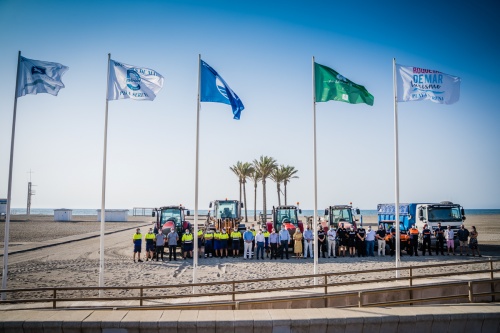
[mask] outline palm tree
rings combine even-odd
[[[299,171],[295,169],[295,167],[287,165],[286,167],[282,166],[281,167],[283,174],[284,193],[284,197],[285,205],[287,205],[287,185],[290,181],[291,179],[296,178],[300,178],[295,174]]]
[[[240,170],[243,163],[240,161],[239,160],[236,164],[236,165],[231,166],[230,169],[238,178],[239,184],[239,200],[241,203],[242,195],[242,182]]]
[[[235,165],[231,166],[230,169],[232,171],[238,176],[240,188],[240,197],[239,201],[241,202],[242,191],[243,189],[243,200],[245,212],[245,222],[248,222],[247,214],[246,191],[246,179],[250,177],[254,170],[252,164],[248,162],[244,162],[238,161]]]
[[[281,184],[284,180],[285,172],[284,174],[285,166],[283,165],[279,166],[281,167],[276,167],[271,173],[270,178],[275,182],[277,186],[278,202],[278,206],[281,206]]]
[[[252,164],[248,162],[244,162],[241,166],[240,172],[242,185],[243,185],[244,204],[245,216],[245,222],[248,222],[247,214],[247,210],[246,189],[246,180],[251,177],[251,176],[254,172],[254,168]]]
[[[254,168],[252,173],[250,176],[254,183],[254,221],[258,220],[257,219],[257,185],[261,178],[261,176],[259,172]]]
[[[275,159],[271,157],[265,156],[260,156],[260,160],[254,160],[253,165],[255,169],[261,176],[260,178],[262,183],[263,189],[263,208],[264,220],[267,216],[266,195],[266,179],[269,178],[273,170],[277,167],[277,163]]]

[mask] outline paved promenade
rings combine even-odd
[[[30,310],[0,311],[0,332],[30,332],[61,333],[73,332],[92,333],[96,332],[109,333],[141,333],[180,332],[184,333],[199,332],[205,333],[218,332],[228,333],[287,332],[379,332],[383,333],[400,332],[410,333],[415,332],[464,332],[468,333],[481,332],[500,332],[500,303],[470,304],[428,306],[369,308],[344,308],[253,310],[127,310]]]
[[[100,237],[100,231],[91,232],[64,237],[54,239],[42,240],[35,242],[29,242],[21,244],[11,244],[9,247],[9,255],[47,248],[71,243],[84,240]],[[109,235],[128,230],[134,230],[138,227],[149,227],[152,223],[143,223],[145,222],[132,225],[128,223],[123,225],[123,227],[110,230],[105,232],[105,235]],[[3,242],[1,242],[2,246],[2,251],[0,251],[0,257],[3,257]]]

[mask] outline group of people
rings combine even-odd
[[[444,246],[446,243],[447,255],[455,255],[455,234],[459,241],[460,256],[464,255],[469,256],[469,248],[473,257],[477,255],[481,257],[479,250],[477,241],[478,233],[474,225],[470,233],[463,223],[456,232],[449,224],[445,229],[439,222],[433,231],[426,223],[420,233],[414,224],[409,231],[401,236],[401,250],[405,250],[411,256],[418,256],[419,246],[419,238],[421,238],[421,255],[425,256],[426,252],[432,256],[431,245],[432,234],[435,236],[435,255],[445,255],[444,250]],[[392,227],[388,233],[380,224],[375,236],[378,242],[379,255],[385,255],[385,249],[388,244],[390,253],[393,256],[395,252],[395,229]]]
[[[219,230],[213,230],[207,229],[206,232],[199,231],[198,236],[199,256],[202,251],[205,258],[215,257],[224,258],[228,258],[229,240],[231,243],[231,254],[233,258],[239,257],[240,253],[241,245],[243,245],[243,256],[244,260],[254,258],[263,260],[265,254],[266,258],[275,259],[280,255],[282,260],[285,255],[288,260],[288,248],[291,242],[291,236],[284,226],[278,232],[273,228],[270,233],[266,228],[256,230],[255,225],[250,226],[243,233],[236,229],[227,235],[225,229]]]
[[[455,250],[455,236],[457,236],[459,243],[460,256],[464,255],[469,256],[469,249],[472,255],[481,257],[478,246],[478,240],[477,242],[478,233],[474,225],[470,231],[462,224],[458,230],[453,230],[449,224],[445,229],[439,222],[436,229],[432,230],[425,223],[421,234],[413,224],[412,228],[408,232],[409,239],[407,243],[407,252],[411,255],[418,256],[418,251],[419,235],[421,235],[422,241],[421,250],[423,257],[427,251],[428,255],[432,255],[431,246],[431,236],[435,235],[435,254],[438,255],[445,255],[444,246],[446,243],[447,255],[456,255]]]
[[[176,254],[179,237],[178,233],[173,228],[166,236],[160,228],[159,232],[154,233],[153,228],[149,228],[148,232],[144,237],[146,244],[146,252],[145,261],[152,260],[155,256],[158,262],[160,258],[164,261],[165,246],[168,246],[169,252],[169,260],[177,260]],[[137,255],[137,262],[144,262],[140,259],[142,247],[142,241],[143,237],[139,228],[137,227],[136,232],[133,236],[134,252],[133,258],[136,263],[136,253]],[[184,242],[193,236],[190,237],[189,230],[182,237]]]
[[[254,258],[264,260],[264,256],[271,259],[283,258],[289,259],[289,248],[293,241],[293,252],[296,258],[313,258],[314,231],[307,224],[303,233],[299,228],[295,228],[295,233],[290,233],[283,224],[278,232],[273,228],[270,233],[265,227],[256,231],[254,224],[242,233],[236,229],[229,234],[224,230],[213,230],[209,228],[205,230],[198,230],[198,255],[207,258],[216,257],[220,258],[239,257],[241,245],[243,249],[243,259],[249,259]],[[332,228],[325,229],[321,226],[317,227],[318,245],[318,257],[327,258],[341,256],[359,257],[374,256],[375,242],[377,242],[378,256],[385,256],[387,246],[392,257],[396,252],[395,236],[395,229],[385,230],[381,224],[375,232],[369,225],[366,231],[361,225],[355,230],[353,226],[347,229],[341,222],[338,229]],[[165,247],[168,246],[169,254],[169,260],[177,260],[176,253],[180,238],[181,244],[181,254],[183,259],[192,258],[193,254],[194,236],[188,228],[180,237],[174,227],[166,235],[160,230],[150,228],[144,239],[146,243],[146,261],[154,258],[164,260]],[[406,250],[407,254],[418,256],[418,246],[420,233],[422,240],[421,252],[424,257],[426,252],[431,256],[431,235],[435,235],[436,241],[435,253],[444,255],[444,245],[446,241],[448,255],[455,255],[455,232],[449,225],[445,228],[438,222],[438,227],[432,231],[426,223],[421,233],[414,226],[410,229],[405,237],[401,236],[401,250]],[[477,239],[478,233],[475,227],[470,231],[463,225],[456,231],[459,241],[460,255],[469,256],[470,249],[472,256],[480,255]],[[143,237],[138,227],[133,237],[134,249],[134,262],[138,262],[142,262],[140,257]],[[231,253],[228,252],[231,244]]]

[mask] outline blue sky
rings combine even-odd
[[[14,165],[12,207],[25,207],[30,168],[36,191],[32,208],[100,208],[107,56],[124,63],[155,69],[165,77],[165,85],[154,102],[109,101],[109,113],[106,208],[149,207],[180,203],[194,209],[195,139],[198,54],[223,77],[246,105],[240,121],[233,120],[229,105],[202,102],[200,121],[200,209],[207,209],[209,200],[238,197],[238,183],[228,167],[239,161],[250,161],[264,154],[276,158],[278,163],[297,167],[300,176],[288,185],[289,202],[300,202],[303,209],[313,209],[312,58],[364,86],[376,97],[374,107],[336,102],[317,103],[318,208],[351,202],[362,209],[375,209],[377,203],[394,201],[394,131],[392,58],[400,64],[439,70],[462,78],[460,102],[444,106],[427,101],[399,103],[400,201],[411,202],[452,200],[468,208],[500,208],[500,159],[499,108],[495,98],[500,88],[499,44],[500,23],[495,19],[492,1],[469,4],[448,1],[413,5],[389,1],[357,2],[355,6],[336,1],[83,1],[0,1],[0,60],[4,67],[0,87],[0,197],[6,198],[17,54],[20,49],[26,58],[58,62],[70,67],[63,80],[66,86],[56,98],[47,94],[29,95],[18,99]],[[268,207],[278,204],[275,185],[268,181]],[[247,184],[247,207],[253,207],[253,184]],[[256,206],[263,206],[260,184]]]

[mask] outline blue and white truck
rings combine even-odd
[[[447,228],[448,224],[455,233],[455,247],[458,247],[458,238],[456,233],[465,220],[465,212],[462,206],[448,201],[444,201],[439,203],[401,203],[399,206],[399,217],[401,234],[407,231],[415,224],[421,236],[425,223],[434,232],[437,228],[437,224],[440,223],[442,228]],[[395,206],[393,202],[388,204],[377,204],[378,218],[378,225],[382,224],[387,229],[395,224]],[[435,237],[431,236],[431,246],[435,247]],[[422,243],[422,237],[419,237],[419,249]]]

